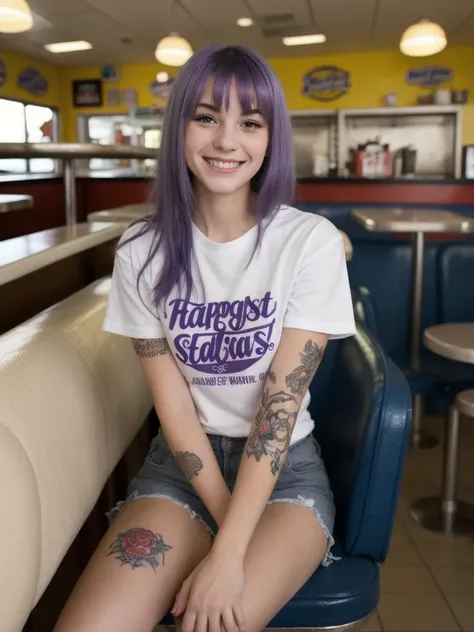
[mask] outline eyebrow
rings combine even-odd
[[[201,107],[204,108],[208,109],[216,113],[220,113],[220,109],[213,105],[208,103],[201,102],[197,104],[197,108]],[[261,110],[257,109],[252,109],[241,113],[242,116],[259,115],[263,116]]]

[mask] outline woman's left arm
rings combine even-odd
[[[213,547],[215,552],[233,550],[235,555],[243,558],[255,528],[261,516],[285,462],[294,425],[300,409],[303,398],[320,363],[328,340],[328,335],[295,329],[284,329],[280,343],[266,378],[262,396],[246,444],[230,505],[220,528]]]

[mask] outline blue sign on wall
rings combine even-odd
[[[19,87],[24,89],[35,95],[43,95],[47,92],[48,86],[47,79],[36,69],[29,67],[27,67],[19,73],[17,81]]]
[[[451,81],[453,77],[453,73],[450,68],[440,67],[423,67],[421,68],[412,69],[407,72],[406,81],[409,85],[417,85],[423,87],[430,87],[439,85],[443,83]]]
[[[6,81],[7,75],[6,66],[3,60],[0,57],[0,86],[2,86]]]
[[[348,92],[351,87],[350,72],[335,66],[328,65],[316,67],[303,76],[303,85],[302,94],[307,96],[315,100],[326,102],[336,100]]]

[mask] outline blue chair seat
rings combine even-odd
[[[403,372],[413,393],[427,396],[434,395],[441,395],[448,398],[453,397],[460,391],[474,387],[474,366],[467,364],[453,361],[433,353],[423,347],[420,357],[421,361],[419,370],[411,368],[409,360],[405,357],[391,357]]]
[[[308,627],[312,621],[316,627],[335,627],[360,620],[371,613],[376,608],[379,598],[379,567],[373,560],[360,556],[345,555],[336,539],[333,554],[342,558],[327,567],[320,568],[282,610],[274,618],[267,627]]]

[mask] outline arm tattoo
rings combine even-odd
[[[246,450],[248,457],[254,456],[258,462],[264,454],[272,459],[270,465],[272,473],[276,476],[283,465],[285,456],[289,446],[293,424],[291,422],[296,420],[299,406],[295,397],[282,391],[270,395],[268,387],[263,394],[257,412],[256,417],[247,441]]]
[[[323,357],[324,348],[313,342],[310,338],[306,343],[303,351],[300,355],[301,363],[294,371],[285,377],[286,387],[290,388],[292,393],[303,395],[318,367]]]
[[[120,561],[122,566],[128,564],[134,569],[140,567],[144,567],[148,564],[156,573],[156,569],[160,564],[164,566],[164,557],[166,552],[173,548],[165,544],[162,536],[144,528],[132,528],[123,533],[119,533],[116,540],[110,546],[110,551],[106,556],[115,555],[116,560]]]
[[[268,375],[268,379],[274,384],[276,384],[276,375],[274,371],[273,370],[269,370]]]
[[[167,355],[169,348],[166,338],[160,339],[132,339],[133,346],[138,357],[145,358],[149,358]]]
[[[200,471],[203,469],[203,465],[202,461],[195,453],[185,452],[177,452],[175,456],[176,460],[178,464],[189,481],[195,476],[198,476]]]

